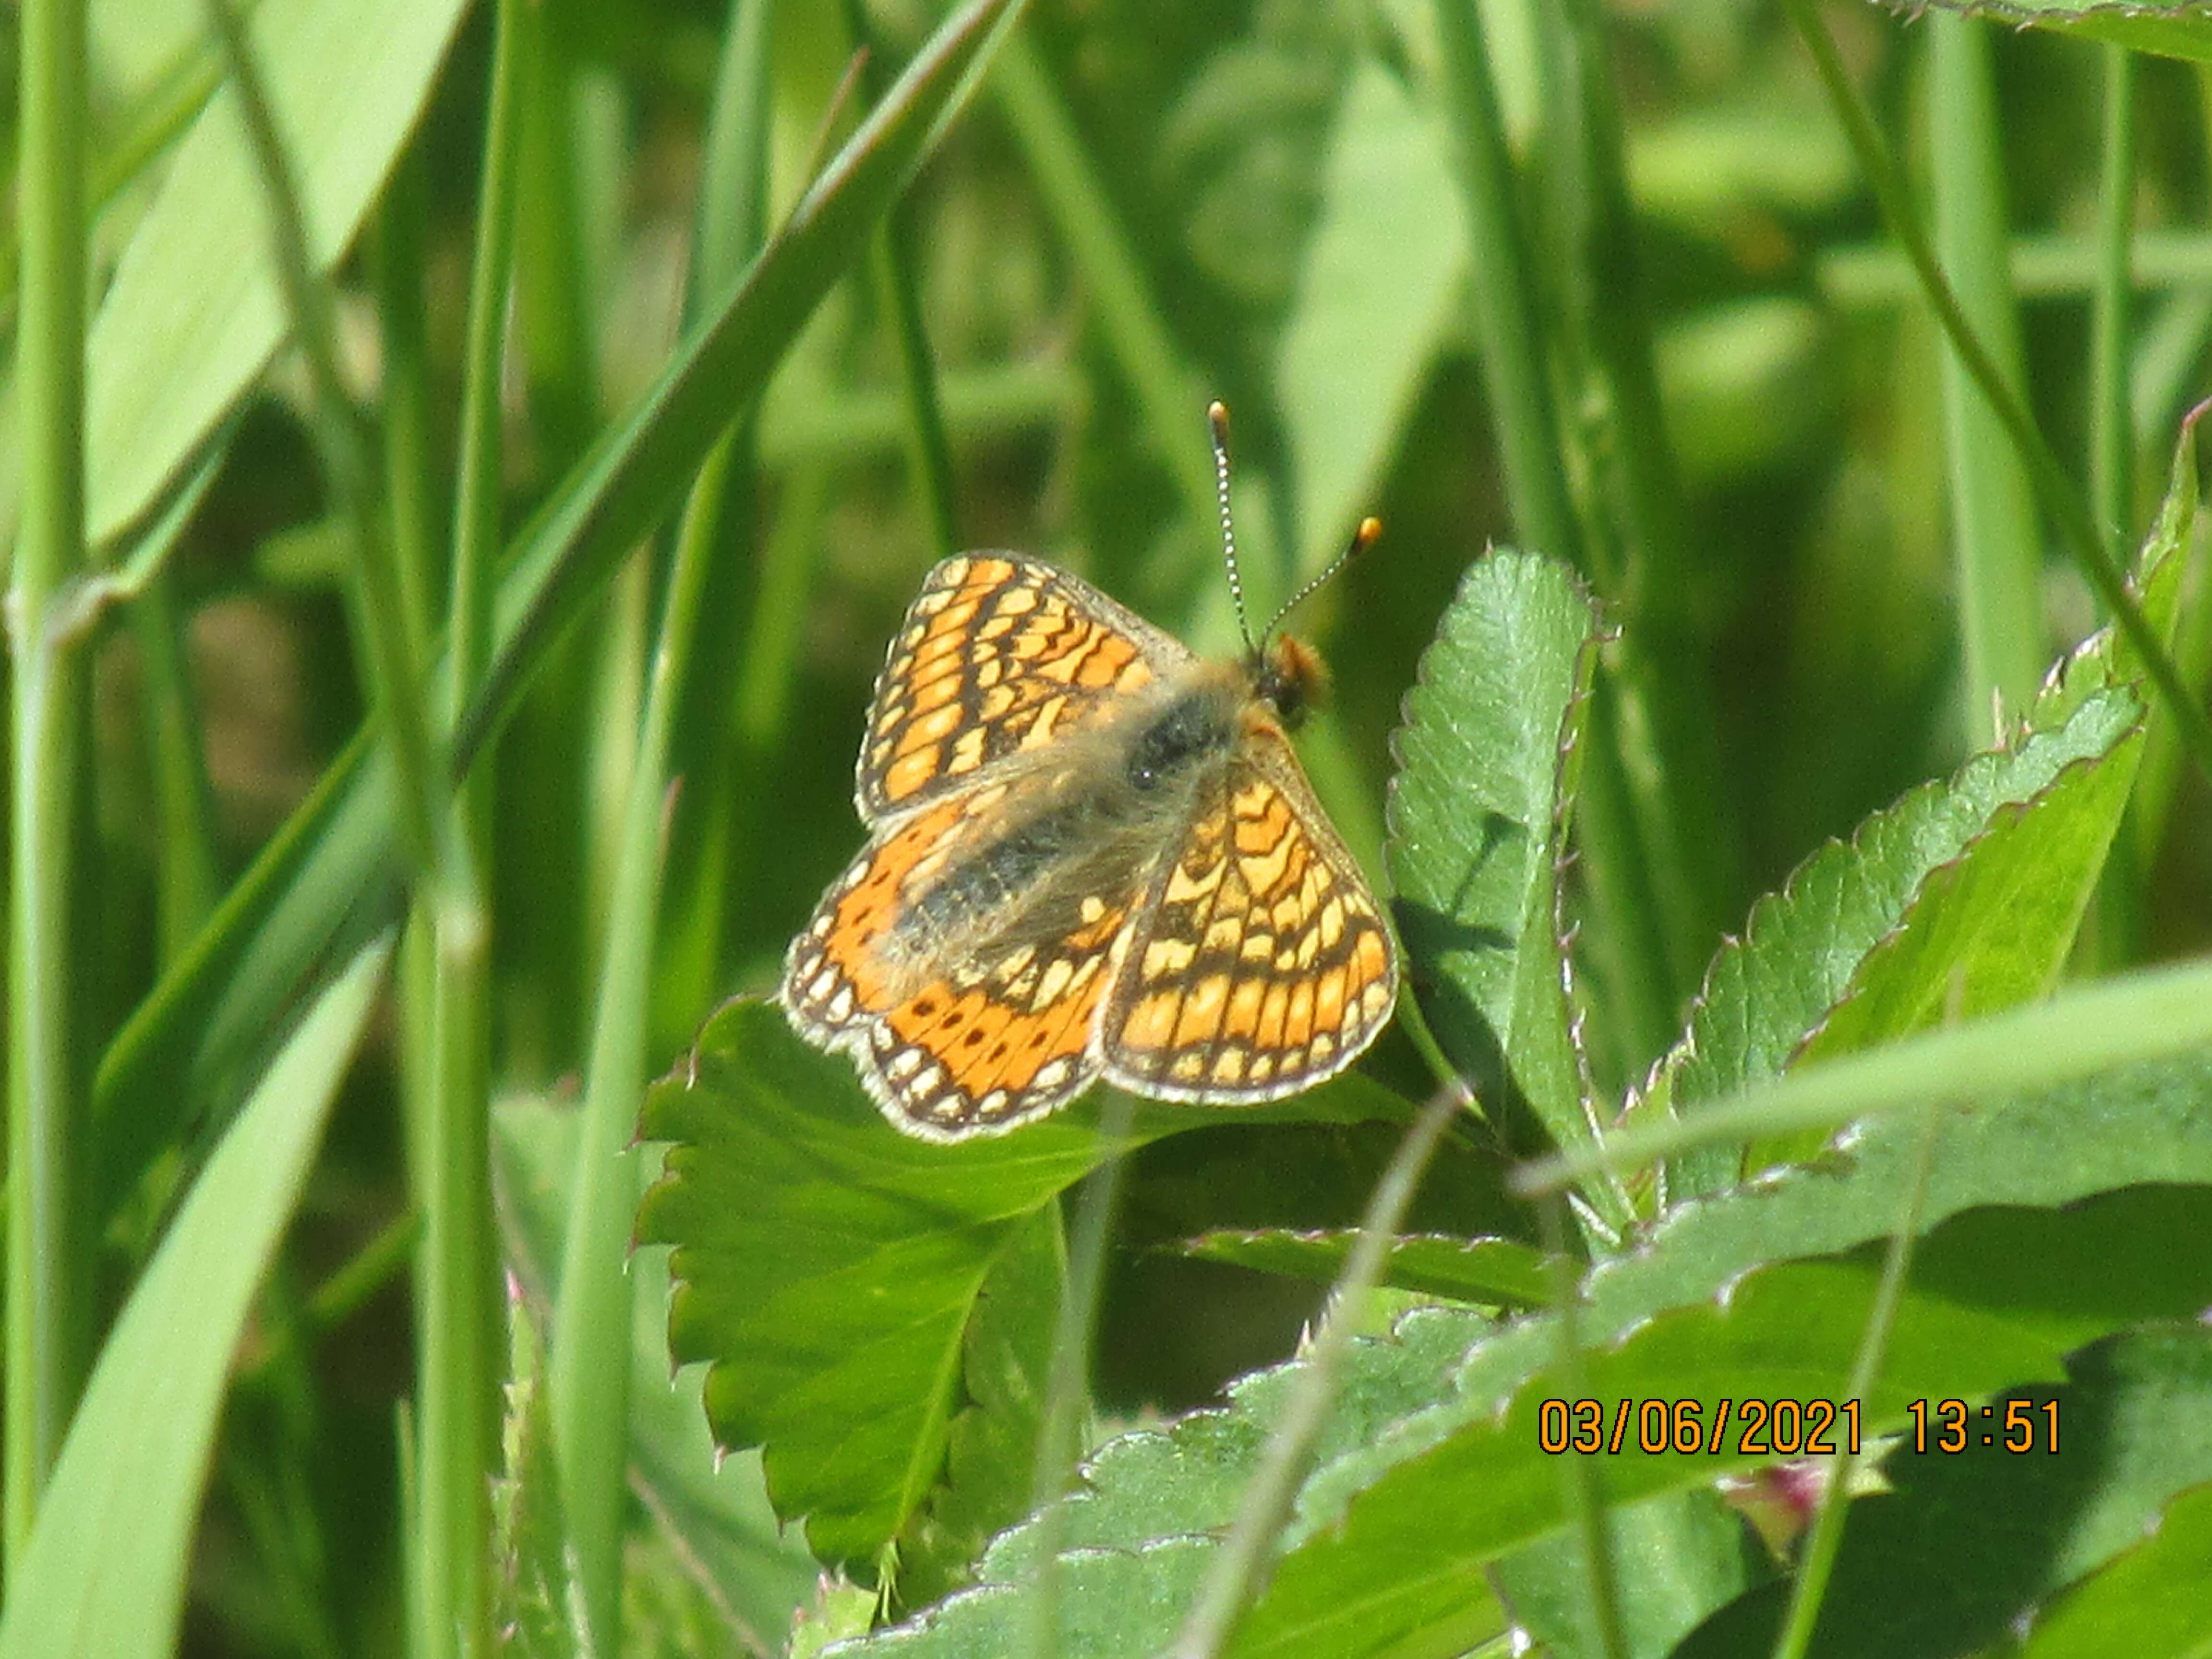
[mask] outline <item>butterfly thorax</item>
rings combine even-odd
[[[1124,895],[1144,882],[1145,869],[1176,842],[1161,828],[1191,817],[1201,794],[1223,788],[1226,765],[1251,720],[1273,720],[1275,714],[1243,669],[1232,664],[1194,664],[1186,674],[1167,677],[1131,698],[1118,716],[1063,739],[1049,759],[1024,768],[975,818],[964,854],[907,886],[880,947],[886,966],[900,980],[900,966],[959,956],[986,963],[1011,941],[1080,931],[1099,895]]]

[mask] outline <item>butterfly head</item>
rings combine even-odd
[[[1322,704],[1328,691],[1328,672],[1317,652],[1304,640],[1293,635],[1278,634],[1255,650],[1251,663],[1254,695],[1271,706],[1284,726],[1295,730],[1308,714]]]

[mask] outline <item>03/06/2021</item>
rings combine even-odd
[[[1542,1399],[1538,1410],[1538,1447],[1547,1455],[1638,1452],[1753,1457],[1855,1454],[1860,1450],[1860,1401],[1751,1398],[1705,1401],[1625,1398],[1614,1401]]]

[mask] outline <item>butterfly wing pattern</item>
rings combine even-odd
[[[796,1030],[819,1046],[851,1054],[871,1096],[905,1132],[939,1141],[1004,1131],[1053,1110],[1102,1075],[1152,1097],[1232,1103],[1279,1098],[1343,1068],[1382,1028],[1395,995],[1395,953],[1373,897],[1321,810],[1253,673],[1202,663],[1179,642],[1065,572],[1012,554],[969,554],[933,568],[894,639],[876,690],[858,769],[855,802],[872,838],[790,947],[781,997]]]
[[[1264,718],[1252,723],[1184,840],[1156,877],[1113,988],[1099,1031],[1102,1066],[1109,1079],[1146,1097],[1220,1103],[1255,1103],[1295,1093],[1341,1070],[1374,1039],[1395,1005],[1397,964],[1389,931],[1356,862],[1329,825],[1279,726]]]
[[[973,787],[1012,757],[1032,754],[1109,714],[1116,702],[1194,659],[1185,646],[1087,585],[1042,562],[1009,554],[970,554],[942,561],[930,572],[896,635],[876,688],[857,770],[855,805],[870,828],[947,792]]]

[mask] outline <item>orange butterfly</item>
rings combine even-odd
[[[1212,1103],[1253,1103],[1291,1095],[1346,1067],[1386,1024],[1397,992],[1396,950],[1370,889],[1317,803],[1285,735],[1321,689],[1321,664],[1307,646],[1267,630],[1242,661],[1207,662],[1073,575],[1017,554],[975,552],[944,561],[930,572],[895,639],[878,683],[858,766],[856,803],[872,840],[791,945],[780,997],[796,1030],[817,1045],[852,1053],[870,1094],[902,1131],[940,1142],[1005,1131],[1050,1112],[1101,1077],[1147,1097]],[[1226,524],[1224,416],[1212,410]],[[1346,556],[1380,533],[1370,519]]]

